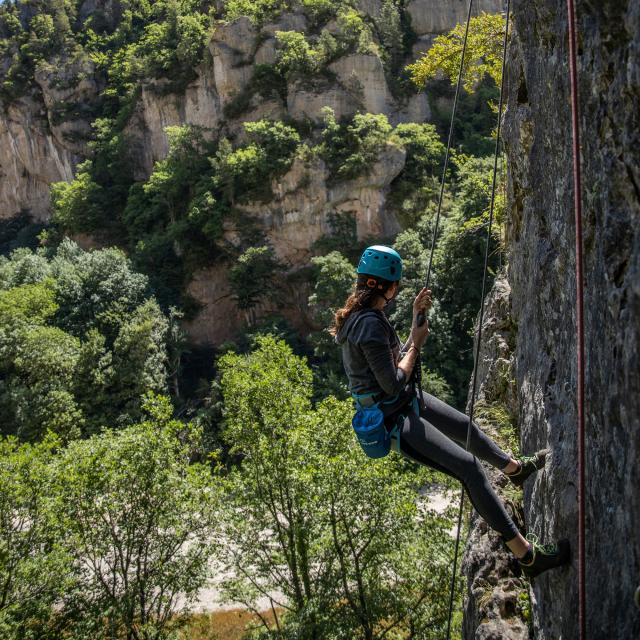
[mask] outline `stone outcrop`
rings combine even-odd
[[[47,119],[51,133],[60,148],[64,148],[79,156],[88,156],[87,142],[91,133],[90,115],[98,100],[101,84],[95,73],[95,66],[89,58],[83,56],[66,60],[55,60],[50,64],[40,64],[35,73],[35,81],[39,85],[47,112]]]
[[[462,562],[462,573],[467,576],[467,592],[464,598],[464,622],[463,637],[467,639],[490,640],[528,640],[529,628],[525,620],[530,606],[528,584],[519,574],[514,557],[502,543],[500,536],[489,528],[474,510]],[[503,273],[497,277],[485,301],[482,341],[478,361],[478,378],[474,417],[484,431],[501,444],[502,448],[509,451],[508,444],[492,416],[496,415],[513,417],[518,415],[517,394],[513,378],[514,352],[516,329],[511,317],[511,290]],[[519,501],[520,492],[514,489],[502,473],[485,463],[485,471],[497,493],[520,528],[524,528],[523,516]]]
[[[607,0],[599,3],[578,3],[579,63],[583,173],[586,364],[586,487],[587,627],[589,638],[640,638],[640,611],[634,604],[634,594],[640,582],[640,496],[640,417],[640,178],[640,4]],[[571,565],[539,576],[532,586],[533,634],[540,640],[577,637],[577,517],[576,296],[571,141],[566,10],[550,0],[513,2],[513,32],[507,74],[508,109],[505,118],[505,137],[509,166],[507,236],[509,259],[508,278],[512,291],[511,313],[517,330],[514,364],[522,450],[528,452],[547,446],[552,452],[545,469],[524,487],[526,526],[546,541],[569,537],[574,553]],[[467,638],[484,637],[471,626],[467,628]]]
[[[73,179],[75,165],[77,160],[72,152],[58,142],[49,129],[46,109],[43,104],[29,97],[25,97],[16,103],[9,106],[0,119],[0,219],[6,219],[21,215],[29,215],[34,221],[45,221],[49,216],[50,184],[57,181]]]
[[[335,212],[351,214],[355,219],[358,238],[390,235],[399,231],[398,220],[384,208],[384,191],[404,166],[405,150],[390,143],[383,150],[367,175],[333,185],[327,183],[328,173],[322,159],[315,157],[308,161],[297,157],[288,172],[272,184],[273,197],[268,203],[260,202],[238,205],[239,209],[260,228],[265,241],[272,247],[278,260],[287,267],[295,269],[308,264],[314,242],[331,233],[330,214]],[[197,273],[188,290],[189,294],[202,305],[201,311],[186,327],[193,341],[217,344],[234,336],[238,327],[248,320],[235,306],[223,267],[213,267]],[[305,318],[301,317],[308,293],[301,296],[295,291],[282,291],[280,297],[290,302],[286,309],[278,309],[296,328],[305,329]],[[225,221],[224,238],[232,245],[240,245],[241,231],[235,222]],[[259,316],[277,310],[274,305],[267,301],[253,312]]]
[[[416,34],[420,36],[443,33],[449,30],[458,23],[465,23],[469,5],[468,0],[409,0],[405,6],[411,18],[411,25]],[[472,15],[477,15],[482,12],[493,13],[501,12],[505,4],[504,0],[475,0],[472,9]]]

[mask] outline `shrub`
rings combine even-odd
[[[321,156],[327,164],[335,180],[351,179],[367,173],[390,138],[392,128],[384,114],[356,113],[350,123],[337,123],[333,110],[329,107],[323,107],[324,123],[321,144],[319,150]]]

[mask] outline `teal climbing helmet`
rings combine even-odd
[[[357,273],[381,278],[390,281],[399,281],[402,276],[402,260],[400,255],[393,249],[389,247],[381,245],[375,245],[366,248],[363,253],[357,268]]]

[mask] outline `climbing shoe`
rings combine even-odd
[[[570,561],[570,550],[569,541],[565,539],[561,540],[556,544],[551,543],[543,545],[539,543],[538,537],[534,534],[529,533],[526,537],[531,546],[531,553],[517,561],[521,570],[527,577],[532,578],[549,569],[561,566]],[[533,555],[529,562],[524,562],[528,555]]]
[[[511,482],[517,486],[521,487],[529,476],[544,466],[548,452],[549,454],[549,449],[544,449],[537,452],[532,456],[525,456],[518,459],[520,466],[517,471],[510,473],[505,473]]]

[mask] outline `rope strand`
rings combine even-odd
[[[484,314],[484,303],[488,266],[488,261],[495,202],[498,162],[500,154],[500,140],[504,87],[504,82],[508,36],[510,9],[510,0],[508,0],[506,12],[500,92],[494,161],[488,225],[484,261],[482,287],[475,358],[472,379],[472,386],[466,444],[465,449],[469,451],[472,424],[477,386],[477,374],[482,336],[482,330]],[[449,611],[447,629],[447,640],[450,640],[451,625],[457,565],[464,501],[464,488],[462,486],[460,500],[452,577],[450,590]]]
[[[586,640],[586,598],[585,557],[585,428],[584,410],[585,400],[584,390],[585,364],[584,333],[583,270],[581,184],[579,105],[577,74],[576,33],[576,22],[575,9],[573,0],[567,0],[569,40],[569,62],[572,122],[573,186],[574,194],[576,273],[576,307],[577,353],[578,467],[578,588],[579,602],[578,619],[580,640]]]

